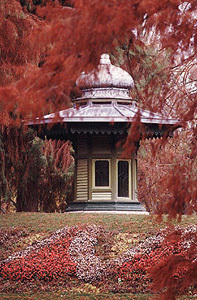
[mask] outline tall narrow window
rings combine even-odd
[[[109,185],[109,161],[107,160],[96,160],[95,163],[95,187],[108,187]]]
[[[118,197],[129,197],[129,162],[124,160],[119,160],[118,163]]]

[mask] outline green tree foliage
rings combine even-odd
[[[74,160],[71,155],[72,149],[69,142],[57,141],[43,141],[37,137],[35,132],[31,129],[24,131],[23,129],[12,128],[10,129],[5,129],[1,133],[1,162],[0,167],[1,173],[1,184],[0,189],[1,205],[2,209],[6,207],[5,202],[9,208],[11,202],[15,206],[17,211],[36,211],[41,210],[46,212],[59,211],[65,209],[66,198],[71,190],[73,173],[74,171]]]
[[[42,177],[42,181],[40,185],[40,210],[47,212],[60,211],[64,211],[66,203],[65,199],[69,200],[72,195],[73,190],[72,188],[73,184],[74,164],[74,158],[72,157],[73,151],[69,142],[60,141],[52,140],[45,140],[44,143],[43,153],[46,159],[46,163],[43,172]]]
[[[4,211],[2,205],[3,203],[7,203],[10,196],[7,179],[6,177],[5,170],[5,149],[2,137],[2,133],[0,131],[0,208],[3,212]]]
[[[172,80],[173,76],[171,69],[171,65],[172,53],[168,50],[158,51],[155,44],[153,42],[147,44],[145,40],[141,36],[141,40],[135,41],[132,45],[129,45],[129,41],[126,42],[118,48],[118,50],[113,53],[113,57],[116,63],[122,66],[131,74],[134,79],[135,84],[133,88],[130,93],[132,98],[138,100],[138,106],[143,109],[147,109],[153,112],[157,112],[162,113],[166,110],[166,106],[168,99],[168,94],[172,87],[174,83]]]

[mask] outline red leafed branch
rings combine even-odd
[[[1,63],[0,85],[3,86],[0,91],[3,110],[14,113],[19,121],[21,116],[39,116],[52,111],[70,106],[70,94],[81,71],[89,71],[98,64],[100,54],[104,52],[112,53],[128,39],[132,50],[133,42],[139,43],[143,35],[147,36],[154,31],[158,38],[159,48],[165,49],[170,48],[172,53],[171,61],[175,60],[178,52],[180,59],[184,59],[184,51],[195,51],[196,47],[195,12],[195,1],[189,1],[187,8],[183,2],[167,0],[161,2],[157,0],[147,1],[133,1],[127,0],[123,1],[113,0],[109,2],[95,0],[59,1],[24,1],[10,0],[0,5],[1,21],[0,27]]]
[[[166,257],[154,266],[149,269],[149,274],[153,281],[152,287],[155,292],[159,293],[158,299],[169,300],[173,300],[177,299],[177,296],[185,293],[191,286],[195,287],[197,282],[196,271],[197,266],[196,255],[196,250],[197,234],[189,237],[190,233],[188,231],[188,246],[187,243],[184,246],[184,241],[181,240],[181,236],[175,231],[167,236],[164,242],[168,242],[169,245],[173,244],[175,241],[183,244],[184,250],[182,253],[174,255],[170,255]]]

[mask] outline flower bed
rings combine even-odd
[[[152,268],[167,263],[170,257],[174,259],[178,258],[178,262],[172,269],[170,275],[176,283],[182,282],[185,275],[188,271],[188,265],[182,263],[181,257],[190,259],[190,263],[196,264],[196,258],[188,256],[196,238],[196,226],[190,226],[184,229],[177,227],[174,229],[167,229],[161,230],[153,236],[132,246],[124,252],[114,255],[114,243],[117,243],[116,235],[110,234],[103,229],[103,227],[92,225],[82,227],[74,227],[70,228],[66,227],[56,232],[49,238],[35,243],[21,252],[16,253],[0,263],[0,276],[5,280],[28,282],[42,280],[48,282],[61,279],[62,280],[72,277],[78,278],[82,282],[88,282],[98,287],[99,291],[128,292],[145,292],[150,291],[150,284],[153,278]],[[109,254],[102,255],[102,251],[97,250],[105,246],[107,241]]]
[[[72,239],[73,234],[76,232],[76,228],[70,229],[65,228],[62,230],[57,232],[49,238],[35,244],[27,248],[26,250],[9,257],[9,258],[1,263],[0,268],[0,276],[4,279],[15,280],[19,281],[32,280],[44,280],[49,281],[53,279],[57,279],[59,277],[64,277],[69,276],[75,274],[76,270],[76,265],[70,258],[68,250],[70,246]]]

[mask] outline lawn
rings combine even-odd
[[[2,298],[0,299],[5,300],[16,300],[20,299],[27,300],[57,300],[61,299],[66,300],[104,300],[108,299],[115,300],[127,300],[125,299],[134,300],[149,300],[151,296],[152,295],[143,295],[121,294],[115,295],[110,293],[110,294],[95,295],[91,294],[84,294],[82,293],[78,294],[59,292],[59,291],[55,293],[47,293],[27,294],[19,294],[21,295],[15,294],[8,294],[6,295],[0,294]]]
[[[9,229],[13,227],[26,229],[30,233],[36,233],[34,234],[45,233],[43,234],[51,233],[56,230],[65,226],[72,226],[84,224],[93,224],[106,226],[105,227],[110,230],[117,230],[121,232],[140,233],[144,234],[152,230],[156,230],[170,224],[166,217],[161,223],[155,222],[154,216],[148,215],[117,214],[102,214],[94,213],[96,214],[88,213],[66,213],[62,214],[56,213],[12,213],[10,214],[0,214],[0,228],[5,228]],[[183,216],[181,222],[173,222],[173,224],[178,224],[182,226],[186,226],[190,224],[197,224],[197,218],[196,214],[191,216]]]
[[[62,291],[58,291],[53,293],[48,292],[42,293],[16,294],[5,294],[1,293],[0,296],[1,296],[1,300],[16,300],[20,299],[25,300],[61,300],[59,299],[66,300],[107,300],[105,299],[114,300],[147,300],[154,299],[153,295],[149,294],[143,295],[145,294],[136,294],[138,295],[130,294],[111,294],[113,293],[99,295],[89,294],[82,294],[84,293],[77,294],[61,292]],[[191,299],[195,300],[197,298],[194,296],[190,296],[186,295],[188,296],[183,296],[177,299],[180,300],[187,300]]]
[[[0,260],[4,260],[10,255],[23,250],[30,245],[34,245],[38,241],[48,238],[56,231],[65,227],[72,227],[77,226],[82,227],[94,224],[103,228],[103,231],[99,238],[99,244],[95,246],[97,254],[101,256],[104,261],[108,261],[112,254],[116,256],[132,247],[137,245],[153,235],[154,233],[170,224],[166,217],[161,223],[155,222],[154,216],[123,214],[93,214],[89,213],[85,214],[81,213],[50,214],[42,213],[13,213],[11,214],[0,215]],[[18,284],[18,282],[0,281],[0,299],[49,299],[103,299],[136,299],[143,300],[154,298],[148,292],[144,294],[140,293],[124,293],[123,290],[119,294],[117,290],[108,290],[107,295],[103,290],[101,285],[85,282],[76,278],[73,278],[66,281],[64,280],[57,281],[53,284],[49,284],[44,282],[39,282],[39,284],[29,283]],[[181,223],[173,222],[172,226],[178,224],[183,227],[193,224],[197,225],[197,215],[183,216]],[[179,299],[196,299],[188,294],[187,296]],[[116,244],[112,244],[112,240],[116,240]]]

